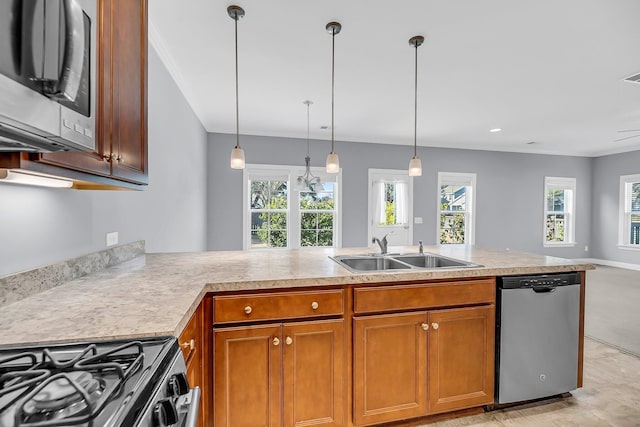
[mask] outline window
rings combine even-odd
[[[544,246],[572,246],[575,244],[574,235],[576,178],[571,178],[545,177],[544,196],[544,204],[545,208],[544,217]]]
[[[323,185],[324,189],[317,192],[299,191],[300,229],[300,246],[309,246],[334,247],[335,202],[334,183],[326,181]]]
[[[287,227],[289,214],[288,209],[288,182],[280,178],[270,179],[267,177],[250,180],[250,197],[249,204],[251,222],[250,233],[251,248],[278,247],[288,247],[288,236]]]
[[[369,177],[368,242],[374,237],[381,238],[387,234],[389,245],[411,245],[413,241],[412,213],[413,207],[412,201],[413,181],[406,170],[369,169]]]
[[[329,247],[340,247],[339,227],[340,223],[339,206],[339,185],[341,174],[335,175],[323,174],[324,168],[312,168],[312,173],[322,179],[322,186],[315,192],[297,185],[297,177],[304,173],[304,167],[285,166],[247,165],[244,172],[245,190],[244,229],[243,248],[248,249],[272,248]]]
[[[621,176],[620,180],[619,235],[619,245],[630,248],[636,248],[640,249],[640,174],[632,175]]]
[[[438,232],[440,244],[474,244],[475,238],[475,217],[474,213],[475,203],[476,174],[439,172],[438,179],[439,196],[438,201]]]

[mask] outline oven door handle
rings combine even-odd
[[[77,0],[63,0],[65,20],[65,49],[64,60],[58,86],[57,87],[57,92],[47,95],[53,98],[67,100],[72,102],[75,101],[81,84],[84,60],[85,42],[84,13]]]
[[[201,391],[199,387],[195,387],[190,390],[191,395],[189,408],[185,422],[184,427],[196,427],[198,420]]]

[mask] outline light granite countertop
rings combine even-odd
[[[126,262],[80,278],[13,303],[0,307],[0,345],[39,342],[57,342],[167,335],[179,335],[206,293],[263,289],[281,289],[334,285],[420,281],[436,279],[461,278],[590,270],[596,267],[583,262],[519,252],[485,248],[425,246],[425,251],[474,262],[484,267],[438,270],[389,271],[353,274],[327,257],[334,255],[372,253],[371,248],[243,251],[160,254],[147,254]],[[416,253],[418,247],[390,247],[389,252]]]

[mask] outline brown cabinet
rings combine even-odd
[[[475,280],[466,282],[406,285],[395,287],[359,288],[354,290],[354,308],[368,314],[353,318],[354,424],[358,426],[371,425],[469,408],[493,403],[495,300],[495,280]],[[372,314],[378,311],[400,310],[404,304],[408,306],[403,312],[389,314]],[[422,307],[422,311],[406,311]]]
[[[428,315],[429,326],[428,341],[428,393],[429,413],[437,413],[494,403],[494,341],[495,307],[480,306],[474,307],[432,311]]]
[[[204,344],[203,327],[204,314],[203,305],[201,304],[192,316],[179,338],[179,342],[186,365],[187,370],[186,373],[188,381],[190,387],[198,386],[201,390],[201,396],[199,408],[198,426],[208,426],[208,407],[207,403],[209,395],[207,391],[208,385],[206,381],[205,368]]]
[[[0,168],[18,168],[75,179],[77,188],[97,189],[121,186],[131,188],[147,183],[147,0],[118,1],[114,0],[98,0],[97,40],[98,45],[97,60],[96,150],[92,152],[61,152],[36,154],[18,153],[0,154]]]
[[[354,319],[354,351],[353,355],[354,377],[354,421],[356,425],[369,425],[422,416],[427,414],[427,332],[423,328],[427,321],[427,312],[377,315]]]
[[[343,331],[343,319],[335,320],[320,320],[297,323],[283,323],[214,329],[214,410],[216,427],[249,426],[330,426],[335,427],[344,425],[344,382],[345,373]]]

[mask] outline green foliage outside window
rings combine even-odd
[[[440,244],[465,244],[465,215],[460,213],[442,213],[440,216]],[[446,204],[441,204],[441,210],[446,210]]]
[[[258,247],[264,246],[269,247],[287,247],[287,183],[283,181],[251,181],[251,209],[261,209],[261,212],[252,212],[252,247]]]
[[[300,232],[301,246],[312,246],[329,247],[333,246],[333,236],[334,216],[332,212],[325,212],[334,210],[334,202],[332,193],[301,193],[300,202],[301,217]]]

